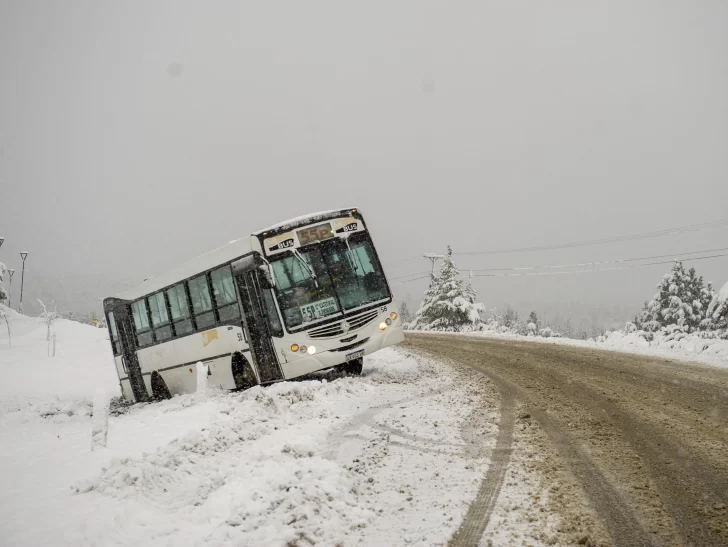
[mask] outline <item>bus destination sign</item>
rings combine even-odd
[[[332,229],[331,223],[326,223],[304,228],[295,232],[301,246],[318,241],[320,241],[334,237],[334,233]]]

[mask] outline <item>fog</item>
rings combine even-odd
[[[100,310],[99,299],[220,245],[292,216],[353,205],[363,210],[390,278],[430,270],[428,260],[401,260],[452,245],[455,253],[551,245],[648,232],[728,218],[728,7],[725,2],[530,2],[526,3],[334,2],[279,3],[229,2],[45,2],[4,0],[0,5],[0,235],[6,238],[0,260],[20,272],[20,250],[28,251],[25,278],[26,311],[37,312],[36,297],[57,302],[60,312]],[[595,324],[627,320],[655,291],[654,286],[670,265],[654,266],[571,275],[474,278],[474,287],[488,308],[509,303],[522,310],[590,316]],[[727,225],[671,235],[544,251],[454,256],[461,270],[561,264],[663,255],[728,247]],[[728,256],[686,263],[717,285],[728,280]],[[404,283],[393,282],[398,297],[418,301],[427,280]],[[12,288],[13,303],[19,298],[20,276],[16,274]]]

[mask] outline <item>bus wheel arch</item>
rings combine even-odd
[[[247,389],[258,384],[258,380],[248,359],[240,352],[236,352],[232,354],[231,361],[231,369],[234,381],[235,381],[236,389]]]
[[[171,398],[171,394],[166,383],[159,372],[155,370],[152,372],[150,381],[152,389],[152,395],[155,400],[169,399]]]

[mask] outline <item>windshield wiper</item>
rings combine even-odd
[[[318,278],[314,270],[311,265],[307,262],[298,250],[294,248],[290,250],[294,256],[306,269],[309,273],[311,277],[314,282],[317,289],[319,288]]]

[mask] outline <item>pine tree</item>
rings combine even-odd
[[[402,301],[400,308],[400,317],[403,324],[406,324],[411,322],[413,318],[411,313],[406,302],[407,301]]]
[[[452,259],[452,249],[448,245],[443,263],[438,275],[432,277],[431,282],[411,328],[415,329],[449,331],[459,331],[477,328],[482,323],[480,312],[484,311],[484,305],[475,302],[477,295],[469,282],[465,288]]]
[[[430,283],[427,290],[424,295],[420,308],[416,312],[414,320],[410,323],[409,328],[411,330],[428,330],[430,319],[432,313],[431,309],[436,296],[438,294],[440,281],[439,280],[439,275],[431,274],[430,279]]]
[[[534,324],[537,330],[540,329],[541,325],[540,319],[538,317],[535,311],[532,311],[529,316],[528,321],[529,324]]]
[[[707,308],[706,317],[704,324],[706,328],[717,329],[728,329],[728,281],[712,298],[710,303]]]
[[[637,324],[645,330],[654,331],[666,326],[675,325],[691,330],[698,329],[705,316],[712,294],[712,287],[704,285],[702,276],[697,276],[694,268],[686,271],[681,262],[676,261],[670,273],[665,275],[661,283],[657,285],[659,291],[636,318]]]

